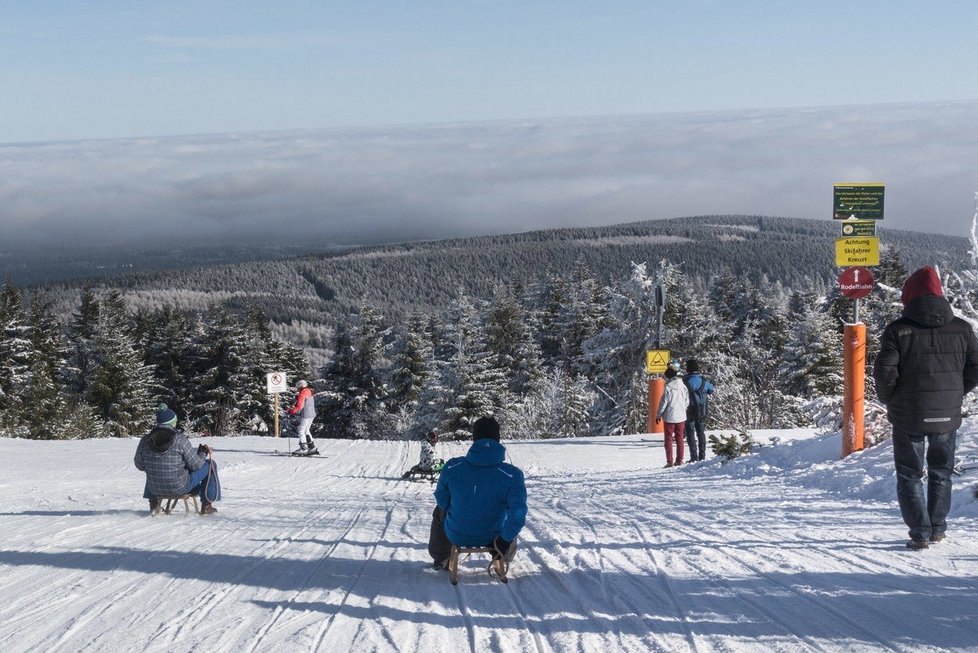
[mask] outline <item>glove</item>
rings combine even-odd
[[[512,543],[503,539],[501,536],[497,536],[492,543],[493,552],[492,556],[493,560],[505,557],[509,550]]]
[[[212,452],[211,448],[207,445],[202,443],[198,447],[197,451],[199,455],[207,455]]]

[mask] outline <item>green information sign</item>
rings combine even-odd
[[[839,220],[853,219],[858,220],[882,220],[884,209],[884,183],[840,183],[834,185],[833,212],[833,218]]]
[[[843,237],[862,236],[876,236],[876,221],[870,220],[846,220],[841,223],[841,234]]]

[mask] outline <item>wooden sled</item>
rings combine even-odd
[[[185,514],[190,514],[189,501],[193,501],[195,513],[200,514],[200,510],[197,495],[184,494],[179,496],[169,496],[159,497],[160,504],[156,511],[150,514],[155,515],[161,512],[165,514],[169,515],[177,505],[179,501],[182,501],[185,509]]]
[[[453,585],[457,585],[458,579],[458,568],[460,555],[469,555],[475,553],[483,553],[491,555],[495,552],[490,546],[476,547],[460,547],[452,544],[448,570],[450,573],[450,580]],[[494,573],[500,582],[507,583],[509,578],[507,576],[509,563],[500,557],[491,561],[490,566],[490,577]]]

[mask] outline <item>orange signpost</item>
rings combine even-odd
[[[864,448],[864,409],[866,346],[866,326],[862,323],[844,325],[844,388],[842,426],[842,458]]]
[[[648,433],[657,434],[664,434],[664,424],[661,420],[657,422],[655,418],[659,403],[664,393],[665,380],[660,376],[648,379],[648,420],[647,425]]]

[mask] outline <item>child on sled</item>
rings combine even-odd
[[[441,471],[444,461],[435,457],[435,445],[437,442],[437,431],[433,429],[423,438],[421,445],[421,451],[419,463],[403,474],[402,478],[411,478],[416,475],[427,475],[433,477],[433,475]]]

